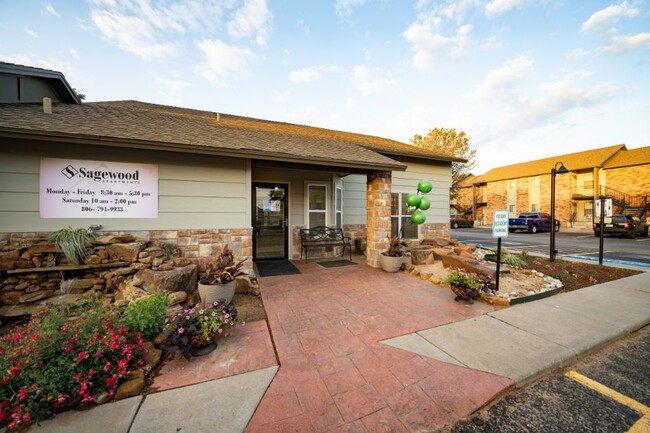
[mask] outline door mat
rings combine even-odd
[[[357,264],[353,262],[348,260],[337,260],[335,261],[317,262],[319,265],[328,268],[335,267],[339,267],[351,265],[355,265]]]
[[[296,268],[289,260],[272,260],[270,261],[261,261],[255,262],[260,277],[278,276],[285,275],[301,274],[301,271]]]

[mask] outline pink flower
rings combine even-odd
[[[9,371],[12,377],[13,376],[17,376],[19,372],[19,369],[15,367],[11,367]]]
[[[181,334],[186,330],[182,327],[179,327],[178,329],[178,333]]]
[[[25,423],[29,423],[31,421],[31,417],[29,413],[25,413],[24,415],[23,413],[22,419]]]
[[[89,355],[84,351],[81,351],[77,357],[77,362],[78,362],[89,357]]]
[[[72,351],[73,349],[74,348],[70,345],[69,345],[65,348],[65,352],[68,353]]]
[[[19,401],[20,401],[24,400],[27,396],[28,394],[26,390],[21,388],[20,390],[19,388],[18,395]]]

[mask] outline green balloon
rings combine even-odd
[[[416,224],[421,224],[425,222],[426,221],[426,217],[422,211],[416,210],[412,215],[411,217],[411,221]]]
[[[406,199],[406,203],[411,207],[418,207],[421,201],[421,197],[416,194],[412,193],[407,195]]]
[[[429,209],[431,204],[429,200],[425,197],[421,197],[420,203],[418,207],[419,209],[424,211],[425,210]]]
[[[432,189],[432,183],[426,180],[422,180],[418,183],[417,190],[423,193],[429,193]]]

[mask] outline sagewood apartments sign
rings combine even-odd
[[[40,165],[40,218],[158,218],[158,165],[47,158],[42,158]]]

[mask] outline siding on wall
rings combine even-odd
[[[417,192],[417,185],[420,180],[428,180],[432,183],[433,187],[432,191],[425,196],[431,201],[431,208],[424,212],[427,218],[427,223],[449,223],[449,189],[451,186],[451,172],[449,163],[432,164],[425,164],[417,162],[408,161],[408,166],[406,171],[396,171],[392,172],[392,192],[413,193]]]
[[[0,161],[0,231],[11,232],[53,231],[65,226],[84,227],[93,224],[102,224],[104,230],[112,231],[131,230],[149,230],[235,228],[251,228],[250,203],[250,192],[246,182],[250,175],[247,161],[242,159],[145,151],[137,149],[125,149],[67,144],[26,142],[5,140],[1,143],[5,148]],[[154,164],[159,166],[159,218],[134,219],[116,218],[95,218],[41,219],[39,213],[39,174],[41,157],[62,158]]]
[[[343,182],[343,225],[360,224],[367,224],[366,213],[367,175],[349,175],[342,178]]]

